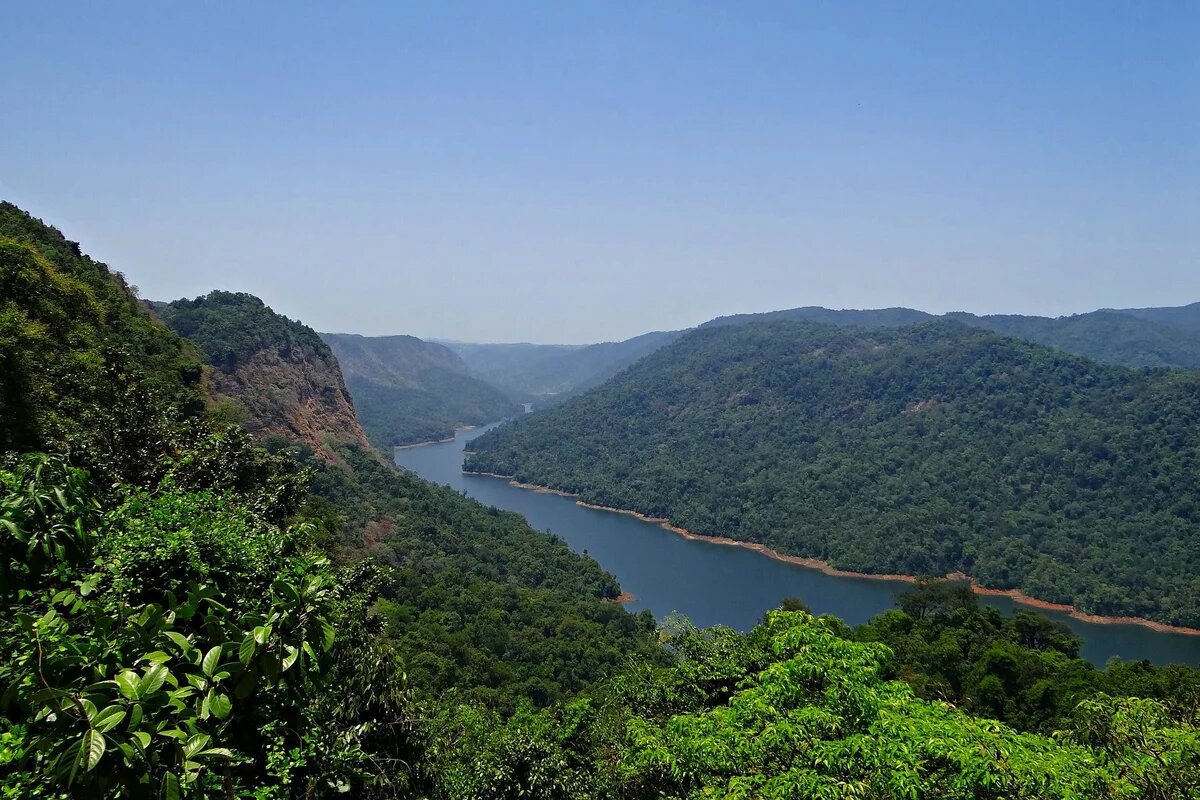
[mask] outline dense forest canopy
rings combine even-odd
[[[823,559],[849,570],[925,575],[962,572],[991,587],[1014,588],[1096,614],[1141,616],[1184,625],[1200,625],[1197,473],[1200,456],[1200,371],[1138,371],[1099,363],[946,321],[872,331],[780,321],[700,330],[643,360],[602,387],[558,407],[502,427],[476,439],[466,467],[578,493],[591,502],[659,515],[688,530],[765,543],[782,552]]]
[[[372,444],[384,452],[390,452],[393,446],[444,439],[460,426],[486,424],[521,412],[521,406],[499,389],[469,374],[466,366],[456,354],[444,346],[409,336],[366,337],[353,334],[321,334],[336,355],[354,400],[358,415]]]
[[[0,239],[0,567],[0,795],[14,798],[311,800],[332,797],[561,800],[729,797],[1012,798],[1182,798],[1200,791],[1199,672],[1120,661],[1101,671],[1075,657],[1079,643],[1062,627],[1031,613],[1005,619],[956,586],[930,582],[902,599],[900,608],[854,630],[788,603],[747,634],[631,615],[611,600],[619,587],[597,564],[522,520],[396,469],[353,440],[334,441],[324,455],[279,433],[258,442],[214,406],[205,411],[197,350],[152,318],[123,281],[51,229],[25,217],[26,235]],[[306,350],[304,327],[236,295],[234,306],[263,318],[264,327],[240,341],[241,316],[226,306],[210,370],[235,372],[280,342]],[[275,365],[336,388],[342,376],[283,358]]]
[[[1107,363],[1136,367],[1167,367],[1200,368],[1200,304],[1180,307],[1133,309],[1106,309],[1055,318],[1015,314],[977,315],[964,312],[954,312],[939,316],[908,308],[892,308],[869,310],[835,310],[818,307],[806,307],[754,314],[743,314],[720,317],[700,326],[708,327],[787,319],[866,328],[896,327],[943,319],[1034,342]]]

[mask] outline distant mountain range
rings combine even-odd
[[[684,331],[660,331],[648,333],[619,342],[607,342],[588,345],[484,344],[447,341],[441,342],[461,357],[473,374],[503,389],[519,400],[540,405],[555,402],[597,385],[631,364],[681,336]]]
[[[409,336],[366,337],[354,334],[328,334],[321,334],[338,359],[361,421],[372,444],[386,451],[393,446],[442,439],[452,435],[457,426],[484,424],[522,412],[521,406],[504,392],[471,375],[460,357],[444,346]]]
[[[348,334],[324,334],[338,356],[368,436],[380,447],[444,438],[458,425],[488,423],[519,412],[518,403],[530,403],[536,410],[550,407],[599,385],[641,359],[682,337],[688,331],[656,331],[621,341],[586,345],[472,343],[448,340],[423,341],[410,336],[364,337]],[[1040,344],[1107,363],[1133,367],[1200,368],[1200,303],[1174,308],[1108,309],[1057,318],[1022,315],[975,315],[959,311],[939,316],[904,307],[860,310],[839,310],[811,307],[717,317],[698,328],[729,327],[774,320],[806,321],[866,329],[891,328],[938,320],[947,320]]]
[[[1134,367],[1169,367],[1200,368],[1200,302],[1188,306],[1138,309],[1103,309],[1087,313],[1054,318],[1022,315],[978,315],[962,312],[954,312],[939,316],[908,308],[891,308],[872,310],[835,310],[819,307],[806,307],[755,314],[743,314],[717,318],[699,327],[738,325],[758,321],[785,319],[867,328],[896,327],[942,318],[1005,335],[1028,340],[1108,363]]]

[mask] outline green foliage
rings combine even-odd
[[[665,517],[687,530],[761,542],[783,552],[819,558],[849,570],[927,575],[963,572],[991,587],[1012,588],[1096,614],[1143,616],[1180,624],[1200,624],[1200,551],[1192,534],[1200,520],[1195,480],[1200,461],[1200,372],[1135,371],[1109,366],[945,322],[868,332],[803,323],[779,322],[700,330],[645,359],[605,385],[554,409],[513,422],[476,439],[466,467],[581,494],[586,501]]]
[[[917,698],[907,683],[885,680],[881,674],[892,653],[883,645],[846,640],[840,623],[799,612],[772,612],[765,623],[745,636],[721,628],[703,632],[678,623],[667,641],[680,660],[668,667],[645,666],[606,684],[595,697],[537,713],[526,708],[506,722],[469,712],[455,717],[448,727],[458,746],[442,754],[445,796],[455,798],[735,798],[1016,799],[1149,797],[1180,798],[1193,794],[1200,771],[1195,727],[1172,720],[1154,700],[1111,700],[1103,696],[1079,706],[1063,729],[1051,737],[1018,732],[998,722],[973,717],[949,704]]]
[[[452,437],[458,426],[486,424],[518,413],[521,409],[496,390],[469,377],[448,375],[423,377],[421,389],[379,384],[360,377],[349,377],[347,385],[369,441],[382,452],[390,454],[394,446],[442,440]]]
[[[1114,661],[1100,670],[1078,656],[1080,642],[1065,625],[1025,609],[1007,617],[992,607],[981,606],[966,586],[937,581],[924,583],[899,598],[900,610],[885,612],[846,634],[854,640],[885,643],[894,656],[880,669],[883,677],[905,679],[922,698],[949,702],[976,715],[999,720],[1018,729],[1049,733],[1069,726],[1077,704],[1101,694],[1152,698],[1177,721],[1193,720],[1200,709],[1200,669],[1176,665],[1159,668],[1150,663]]]
[[[369,556],[392,569],[375,610],[383,624],[382,634],[400,651],[411,684],[425,697],[456,689],[461,697],[510,711],[525,697],[542,706],[564,698],[621,669],[631,659],[662,660],[653,637],[653,618],[632,615],[612,600],[620,591],[615,579],[591,559],[573,552],[562,540],[531,528],[520,515],[488,508],[445,487],[438,487],[386,465],[360,449],[347,445],[336,452],[352,471],[315,462],[314,500],[303,513],[321,521],[325,544],[344,562]]]
[[[328,347],[312,329],[274,312],[254,295],[214,290],[207,295],[190,300],[184,299],[154,305],[156,312],[171,329],[198,347],[206,363],[228,372],[234,371],[238,365],[265,348],[272,348],[284,353],[294,348],[302,348],[329,359],[332,355]]]
[[[113,389],[96,376],[115,369],[158,395],[164,403],[194,413],[202,407],[199,390],[200,364],[193,348],[148,317],[132,289],[119,273],[81,253],[78,243],[68,241],[61,233],[8,202],[0,201],[0,367],[0,403],[14,402],[37,418],[32,429],[28,416],[15,417],[6,409],[0,416],[0,447],[44,447],[60,439],[71,427],[89,429],[96,426],[86,417],[95,405],[104,405],[105,393]],[[9,426],[23,419],[26,433],[35,432],[34,438],[15,438]]]
[[[363,757],[351,735],[325,753],[299,735],[311,699],[321,687],[334,641],[334,578],[325,560],[296,551],[293,534],[263,527],[242,509],[211,495],[141,497],[103,514],[81,473],[56,459],[28,455],[11,471],[0,472],[5,494],[0,509],[0,539],[6,564],[4,591],[8,613],[0,633],[0,679],[13,763],[27,786],[91,797],[179,797],[271,785],[270,750],[302,753],[306,768],[290,767],[309,783],[352,780]],[[175,534],[160,547],[179,553],[208,546],[221,575],[191,573],[194,564],[162,565],[161,553],[146,549],[152,531]],[[230,544],[239,538],[253,556],[244,563]],[[272,721],[283,721],[275,736],[258,730]],[[52,557],[21,560],[28,552]]]

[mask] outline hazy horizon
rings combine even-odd
[[[397,8],[385,3],[305,8],[263,4],[229,10],[152,4],[123,10],[70,2],[50,12],[30,4],[7,11],[0,86],[11,121],[0,132],[0,195],[48,221],[157,300],[193,297],[215,288],[247,292],[318,330],[479,342],[592,343],[693,326],[716,316],[810,306],[1064,315],[1102,308],[1187,305],[1200,293],[1200,5],[1128,6],[1108,3],[807,6],[767,3],[734,7],[671,2],[645,7],[591,3]]]

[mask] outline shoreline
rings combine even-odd
[[[393,445],[393,451],[398,450],[409,449],[451,442],[455,441],[455,434],[443,439],[425,441],[400,445]],[[455,426],[455,432],[474,429],[478,427],[477,425]]]
[[[575,499],[577,505],[586,508],[631,516],[645,522],[651,523],[686,539],[719,545],[740,547],[752,550],[775,560],[817,570],[830,576],[915,583],[919,580],[917,576],[901,574],[866,573],[839,569],[824,561],[781,553],[761,543],[743,541],[727,537],[698,534],[671,524],[668,519],[650,516],[634,511],[584,502],[579,495],[547,487],[518,482],[511,476],[464,470],[465,474],[477,475],[507,480],[514,487]],[[1162,633],[1200,636],[1200,628],[1173,625],[1139,617],[1115,617],[1089,614],[1078,610],[1072,605],[1052,602],[1030,596],[1018,589],[999,589],[982,586],[969,576],[958,571],[942,576],[948,580],[967,583],[976,595],[1008,597],[1018,604],[1042,610],[1061,611],[1076,619],[1093,624],[1112,625],[1138,625]]]

